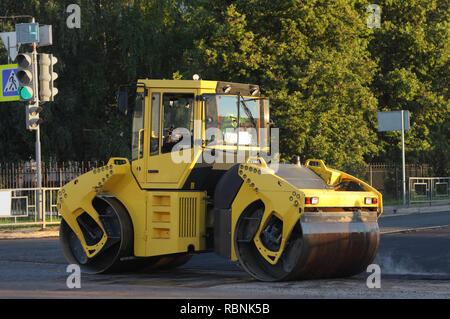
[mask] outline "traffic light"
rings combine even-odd
[[[57,58],[50,54],[41,53],[39,56],[39,64],[40,70],[39,81],[40,101],[42,102],[53,101],[55,96],[58,92],[57,88],[54,87],[54,80],[56,80],[58,76],[57,73],[53,72],[53,67],[57,62]]]
[[[34,98],[34,76],[32,58],[32,53],[23,53],[17,55],[17,59],[18,67],[17,76],[19,83],[18,94],[21,101],[32,101]]]
[[[39,124],[43,122],[43,121],[39,116],[39,112],[41,112],[43,108],[41,106],[31,105],[27,105],[26,108],[26,127],[30,130],[35,130],[38,128]]]

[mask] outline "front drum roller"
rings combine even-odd
[[[88,258],[78,238],[63,218],[60,227],[60,241],[63,252],[68,262],[80,265],[82,272],[90,274],[107,273],[140,270],[144,269],[147,270],[168,269],[178,267],[190,260],[191,254],[178,254],[139,258],[135,258],[133,252],[133,246],[134,234],[131,220],[126,210],[117,199],[110,197],[96,197],[92,203],[98,214],[104,228],[107,233],[108,239],[101,251],[92,258]],[[100,227],[87,214],[82,214],[77,219],[86,241],[93,245],[101,237],[103,233]]]
[[[126,270],[133,264],[130,260],[133,255],[133,227],[129,216],[125,209],[117,199],[109,197],[96,197],[92,204],[99,214],[99,218],[107,234],[108,239],[101,251],[91,258],[88,258],[78,238],[63,218],[60,227],[60,242],[64,254],[66,258],[70,263],[79,264],[82,272],[91,274],[100,273],[114,272]],[[87,213],[83,213],[77,219],[86,241],[93,243],[103,235],[101,228],[93,221]]]
[[[379,244],[379,231],[376,212],[343,211],[329,212],[305,212],[293,229],[280,258],[276,264],[271,264],[265,260],[259,252],[253,240],[265,209],[261,207],[246,211],[240,216],[236,225],[234,239],[236,255],[242,267],[256,279],[264,281],[302,280],[311,279],[349,277],[363,272],[376,256]],[[279,244],[282,225],[278,219],[269,220],[260,237],[261,241],[267,249],[276,251]]]

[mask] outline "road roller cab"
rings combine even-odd
[[[213,251],[240,264],[253,277],[265,281],[345,276],[361,273],[374,258],[378,248],[379,236],[377,219],[383,211],[381,194],[365,183],[348,174],[328,168],[321,160],[308,160],[304,166],[277,163],[270,132],[269,99],[261,97],[258,85],[215,81],[193,80],[146,80],[137,81],[135,103],[128,109],[128,96],[119,93],[119,109],[133,113],[131,158],[111,158],[105,166],[97,168],[76,178],[61,188],[58,194],[58,208],[62,218],[60,233],[61,246],[68,261],[79,264],[84,272],[97,273],[142,267],[150,269],[165,269],[178,266],[188,261],[194,253]]]

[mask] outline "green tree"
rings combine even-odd
[[[332,166],[361,174],[365,158],[377,154],[376,135],[373,129],[377,107],[377,101],[369,89],[376,66],[367,49],[369,31],[365,25],[364,15],[357,11],[353,3],[348,1],[265,1],[255,0],[237,1],[230,4],[226,1],[215,1],[213,5],[208,1],[189,1],[186,16],[186,24],[194,38],[193,45],[186,52],[185,59],[192,62],[185,72],[200,72],[204,78],[258,83],[262,86],[263,92],[272,98],[272,116],[280,130],[282,159],[287,160],[298,153],[302,158],[317,157],[323,159]]]
[[[52,53],[59,59],[55,71],[60,75],[55,85],[60,89],[55,102],[44,104],[42,117],[45,121],[41,128],[42,152],[44,160],[50,157],[58,160],[79,159],[106,159],[110,156],[129,155],[130,119],[118,114],[115,109],[117,88],[121,84],[135,83],[138,78],[189,78],[197,72],[205,79],[257,83],[265,95],[272,98],[272,118],[280,129],[282,160],[288,160],[299,154],[303,161],[312,157],[324,159],[327,164],[361,176],[365,163],[372,161],[400,161],[399,132],[377,133],[376,111],[406,109],[411,112],[411,129],[406,133],[407,162],[432,164],[439,175],[449,173],[449,104],[448,100],[449,66],[449,17],[446,2],[436,0],[418,1],[387,0],[381,3],[381,28],[369,29],[366,23],[369,0],[308,1],[292,0],[274,1],[252,0],[231,1],[181,0],[123,0],[115,1],[69,0],[25,1],[4,0],[0,5],[2,15],[32,14],[39,23],[52,25],[55,42],[52,46],[39,48],[40,52]],[[0,103],[0,161],[34,158],[34,134],[25,130],[23,102]],[[66,6],[75,2],[81,7],[81,29],[68,29],[66,25]],[[1,21],[1,32],[13,30],[15,22],[28,22],[23,19]],[[0,59],[6,62],[6,50],[0,50]],[[31,50],[23,44],[21,51]]]
[[[180,44],[181,12],[177,1],[154,0],[114,1],[70,0],[58,1],[54,0],[44,1],[31,0],[24,2],[5,0],[0,6],[1,12],[8,16],[26,14],[33,15],[38,23],[52,25],[54,42],[53,46],[38,48],[39,52],[53,53],[58,59],[55,69],[59,76],[55,83],[59,91],[54,102],[44,104],[41,116],[45,121],[41,126],[42,155],[45,160],[51,157],[58,160],[106,160],[109,156],[127,155],[130,151],[130,119],[122,116],[115,110],[117,90],[120,84],[136,83],[138,78],[170,78],[177,69],[177,63],[182,55]],[[34,156],[34,134],[24,130],[25,124],[23,103],[15,102],[1,105],[0,130],[2,140],[0,146],[1,160],[27,159]],[[81,28],[69,29],[66,25],[67,16],[66,9],[70,3],[77,3],[81,9]],[[2,31],[13,28],[14,22],[29,22],[29,18],[6,22]],[[22,44],[21,51],[31,50],[30,46]]]
[[[381,3],[381,27],[374,32],[370,42],[369,48],[373,56],[378,59],[379,67],[372,86],[372,90],[378,99],[380,111],[407,109],[411,114],[411,128],[406,134],[406,157],[408,162],[417,163],[430,163],[435,169],[435,175],[448,175],[450,170],[449,153],[449,126],[450,118],[448,96],[449,70],[449,22],[448,3],[444,1],[437,1],[433,0],[421,1],[415,0],[406,2],[397,0],[389,0]],[[379,134],[382,152],[378,156],[378,160],[398,162],[401,158],[400,151],[400,132],[391,132]]]

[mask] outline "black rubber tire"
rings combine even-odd
[[[85,273],[95,274],[121,271],[125,271],[132,267],[133,262],[128,257],[133,257],[133,225],[127,211],[117,199],[109,197],[97,197],[96,200],[101,200],[103,209],[99,211],[99,215],[106,214],[113,214],[113,222],[118,229],[116,229],[120,235],[120,240],[109,246],[107,242],[106,246],[98,254],[89,259],[84,252],[78,239],[66,222],[62,219],[60,227],[60,243],[64,254],[68,262],[80,265],[81,271]]]
[[[235,230],[235,252],[242,267],[253,277],[262,281],[274,281],[297,280],[327,278],[341,278],[355,275],[364,271],[375,258],[379,245],[379,231],[374,212],[368,220],[354,220],[348,223],[339,222],[339,216],[346,214],[356,214],[352,217],[356,219],[357,213],[352,212],[342,213],[336,213],[335,218],[331,214],[323,219],[316,213],[312,213],[313,221],[306,218],[308,214],[304,215],[294,227],[282,253],[277,263],[273,265],[263,258],[253,241],[254,235],[259,226],[258,218],[261,219],[264,207],[253,207],[244,211],[239,218]],[[330,217],[335,219],[330,221]]]
[[[293,244],[301,248],[301,233],[299,225],[295,226],[293,231],[284,251],[289,251],[293,255],[288,257],[292,266],[287,269],[284,263],[285,253],[281,256],[279,261],[274,265],[271,264],[262,257],[253,241],[245,242],[240,241],[241,236],[247,233],[248,235],[247,225],[245,225],[246,218],[260,218],[265,208],[259,207],[260,208],[246,210],[240,217],[237,223],[235,231],[235,244],[236,252],[240,265],[253,277],[262,281],[281,281],[289,279],[292,269],[289,268],[295,268],[301,255],[301,249],[289,249]]]

